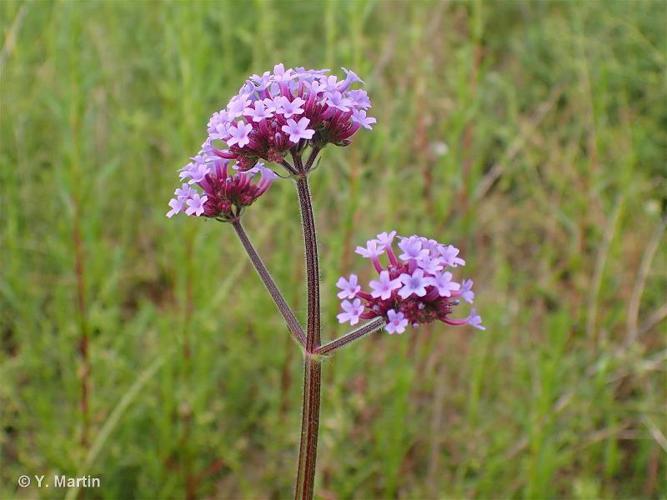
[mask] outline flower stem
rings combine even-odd
[[[317,354],[322,355],[331,355],[337,350],[343,347],[349,343],[366,335],[380,330],[385,324],[385,320],[382,318],[377,318],[372,321],[356,329],[351,331],[337,339],[319,347],[316,351]]]
[[[319,426],[320,393],[321,381],[321,361],[307,352],[304,367],[304,380],[301,437],[295,496],[296,500],[312,500],[314,493],[314,487]]]
[[[297,342],[303,347],[306,343],[306,338],[301,325],[286,301],[262,260],[249,239],[239,219],[231,223],[256,270],[287,324],[289,330]]]
[[[313,353],[320,343],[320,306],[319,283],[319,267],[317,242],[312,203],[307,179],[305,176],[296,180],[302,220],[304,244],[306,263],[307,285],[307,311],[308,315],[306,345],[306,352]]]
[[[321,368],[321,361],[315,353],[320,344],[320,311],[319,288],[319,271],[317,243],[312,201],[305,171],[301,168],[302,175],[296,181],[302,221],[306,265],[307,283],[307,302],[308,314],[305,356],[302,422],[298,468],[295,495],[296,500],[309,500],[313,499],[316,464],[320,406]]]

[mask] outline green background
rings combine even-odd
[[[312,179],[320,237],[324,339],[339,336],[335,280],[353,271],[368,280],[370,269],[353,248],[383,230],[423,234],[461,247],[468,263],[463,274],[474,278],[486,332],[435,324],[398,336],[377,334],[344,350],[325,364],[317,486],[319,498],[664,498],[667,493],[666,363],[667,263],[665,236],[667,117],[665,2],[430,2],[424,1],[4,2],[0,5],[1,53],[0,202],[0,497],[61,498],[67,491],[16,489],[19,474],[90,474],[101,478],[103,488],[85,491],[85,498],[183,498],[186,493],[221,498],[288,498],[291,494],[300,424],[301,358],[229,226],[209,221],[164,216],[180,168],[203,142],[208,115],[225,105],[249,74],[270,69],[274,64],[353,69],[366,81],[378,126],[358,134],[349,148],[327,148]],[[246,228],[300,317],[306,313],[298,210],[291,181],[281,181],[245,214]],[[91,380],[89,440],[82,445],[80,336],[90,333]]]

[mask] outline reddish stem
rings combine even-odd
[[[372,321],[354,330],[349,332],[341,337],[326,344],[317,349],[317,354],[322,355],[331,355],[337,350],[343,347],[351,342],[371,333],[375,332],[382,328],[386,324],[384,318],[377,318]]]
[[[320,345],[320,320],[319,273],[317,243],[312,202],[305,170],[299,158],[298,165],[302,175],[296,181],[302,221],[307,277],[307,304],[308,314],[306,344],[301,435],[295,498],[299,500],[312,500],[314,492],[320,408],[321,362],[315,354]],[[311,154],[308,164],[312,165],[315,155]]]

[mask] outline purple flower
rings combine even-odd
[[[481,330],[485,330],[486,328],[481,324],[482,322],[481,316],[477,313],[475,309],[471,309],[470,313],[466,321],[467,324],[477,329]]]
[[[391,279],[388,271],[385,270],[381,272],[378,280],[370,281],[369,285],[372,289],[371,295],[375,298],[380,298],[385,300],[390,298],[394,290],[401,288],[402,284],[400,278]]]
[[[448,325],[455,326],[469,325],[479,328],[484,328],[478,315],[473,311],[469,317],[459,319],[449,317],[460,302],[459,297],[472,301],[472,280],[466,280],[463,287],[457,282],[453,281],[452,273],[442,271],[446,263],[441,254],[445,252],[453,253],[448,247],[434,240],[415,235],[408,237],[399,237],[399,245],[404,252],[399,261],[391,244],[397,235],[395,231],[379,233],[375,239],[368,240],[365,247],[356,247],[356,253],[370,259],[379,277],[369,282],[370,292],[359,288],[356,279],[351,285],[344,279],[339,280],[339,288],[345,290],[338,297],[351,298],[345,291],[348,287],[353,286],[354,298],[361,301],[362,307],[359,316],[368,319],[379,317],[384,319],[389,333],[402,333],[407,325],[417,326],[438,320]],[[379,258],[383,253],[387,254],[389,262],[386,266],[382,265]],[[353,304],[346,304],[344,310],[350,309]]]
[[[353,299],[356,295],[361,289],[360,285],[358,283],[358,276],[352,273],[347,281],[344,277],[340,277],[335,286],[342,290],[336,295],[341,299]]]
[[[193,215],[200,216],[204,211],[204,205],[208,199],[206,195],[201,196],[197,193],[194,193],[187,201],[187,207],[185,211],[187,215]]]
[[[347,69],[343,67],[342,69],[346,76],[345,81],[337,83],[337,89],[343,92],[347,90],[353,83],[359,83],[364,84],[363,80],[356,75],[352,70]]]
[[[344,97],[342,93],[336,90],[329,92],[326,103],[331,106],[341,111],[346,112],[350,112],[350,107],[353,103],[346,97]]]
[[[371,106],[371,102],[366,91],[361,89],[352,90],[347,93],[348,97],[357,109],[361,109],[368,110]]]
[[[473,281],[472,279],[467,279],[463,281],[461,289],[461,297],[467,302],[471,304],[473,303],[476,294],[472,291]]]
[[[391,246],[396,235],[396,231],[392,231],[388,233],[384,231],[376,236],[378,244],[384,248],[391,247]]]
[[[416,236],[412,236],[408,238],[404,238],[399,242],[398,246],[404,252],[398,257],[404,261],[416,260],[428,254],[428,249],[422,249],[422,243],[421,238]]]
[[[178,199],[183,200],[184,200],[190,197],[197,192],[188,184],[183,183],[181,187],[176,189],[174,193]]]
[[[228,118],[233,119],[243,116],[246,112],[249,102],[248,98],[240,95],[232,98],[227,106]]]
[[[338,314],[337,317],[339,323],[349,322],[352,326],[358,323],[363,310],[362,304],[360,299],[354,299],[353,303],[345,299],[341,304],[343,312]]]
[[[352,115],[352,121],[357,124],[366,129],[371,130],[374,123],[376,123],[376,119],[373,117],[367,117],[366,111],[362,110],[353,110]]]
[[[444,297],[450,297],[452,291],[456,291],[460,289],[460,284],[452,281],[452,273],[448,272],[445,272],[440,274],[436,274],[432,279],[431,284],[437,289],[439,296]]]
[[[264,102],[260,100],[254,102],[254,108],[247,108],[247,116],[251,117],[253,122],[259,122],[265,119],[268,119],[272,117],[274,113],[266,108],[266,106]]]
[[[426,286],[432,285],[432,278],[424,277],[424,273],[421,269],[417,269],[411,274],[404,273],[399,276],[400,281],[403,283],[403,287],[398,292],[400,296],[404,299],[414,294],[419,297],[426,295]]]
[[[256,74],[252,75],[249,79],[250,82],[257,91],[261,92],[265,90],[269,87],[271,80],[270,72],[266,71],[260,76]]]
[[[384,253],[384,246],[378,246],[378,240],[369,240],[366,247],[357,246],[355,253],[356,253],[366,258],[372,259],[376,259]]]
[[[389,309],[387,312],[387,324],[385,325],[385,329],[390,335],[395,333],[400,334],[404,332],[408,324],[408,320],[407,320],[402,312],[397,312],[393,309]]]
[[[278,108],[277,112],[282,114],[286,119],[291,117],[295,115],[300,115],[304,111],[302,107],[305,103],[305,101],[298,97],[291,101],[286,98],[281,96],[279,99]]]
[[[435,275],[444,268],[441,263],[439,258],[433,258],[429,255],[423,255],[417,259],[417,266],[421,269],[428,274]]]
[[[208,133],[210,138],[224,140],[228,137],[228,131],[231,120],[226,110],[222,110],[213,114],[209,120],[207,127]]]
[[[285,70],[284,65],[281,63],[274,66],[274,78],[277,83],[283,82],[287,82],[291,80],[296,76],[293,69],[289,69]]]
[[[209,168],[200,158],[196,157],[193,160],[193,161],[180,170],[179,177],[182,181],[183,180],[190,177],[189,184],[200,182],[209,172]]]
[[[169,201],[169,206],[171,209],[166,213],[166,217],[170,218],[179,213],[183,210],[184,200],[179,198],[174,198]]]
[[[294,143],[298,143],[300,139],[311,139],[316,131],[307,128],[310,121],[307,117],[302,117],[297,123],[292,119],[287,119],[287,125],[282,126],[281,130],[289,135],[290,142]]]
[[[452,245],[448,245],[441,248],[441,254],[446,264],[455,267],[461,266],[465,265],[465,261],[458,257],[460,250]]]
[[[249,135],[252,130],[252,126],[243,122],[239,122],[236,127],[232,126],[229,129],[230,137],[227,141],[228,145],[231,146],[236,144],[239,147],[243,147],[250,142]]]

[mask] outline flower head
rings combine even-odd
[[[327,70],[309,70],[302,68],[287,68],[282,64],[276,64],[272,71],[251,75],[241,87],[238,93],[230,99],[226,107],[214,113],[209,120],[207,128],[208,153],[236,161],[239,169],[248,170],[261,160],[280,164],[291,148],[311,146],[321,148],[329,143],[345,146],[360,128],[370,129],[375,120],[366,114],[371,105],[366,91],[356,87],[364,83],[352,70],[344,69],[345,79],[341,81]],[[202,171],[202,167],[197,165],[190,168]]]
[[[402,333],[408,325],[417,326],[438,320],[453,326],[469,325],[475,328],[484,329],[481,318],[473,308],[467,317],[457,319],[450,316],[463,298],[467,302],[473,303],[472,280],[464,280],[462,284],[455,280],[452,272],[447,269],[463,265],[463,260],[458,257],[458,249],[450,245],[444,245],[435,240],[416,235],[405,237],[398,236],[401,253],[398,259],[391,244],[397,236],[395,231],[379,233],[377,237],[356,248],[356,253],[371,260],[378,277],[369,281],[370,292],[361,289],[357,275],[350,275],[349,279],[341,277],[336,285],[342,290],[337,296],[344,301],[340,304],[344,312],[338,315],[339,321],[354,324],[361,319],[384,318],[385,330],[390,333]],[[354,303],[347,300],[354,298]]]
[[[171,218],[176,214],[183,211],[188,215],[215,218],[222,221],[230,221],[238,218],[244,208],[250,205],[258,198],[267,191],[277,176],[273,171],[260,164],[245,172],[229,173],[229,160],[217,159],[211,167],[206,166],[206,173],[192,184],[186,183],[174,192],[175,196],[169,203],[171,209],[166,215]],[[193,185],[199,187],[203,192],[196,190]]]

